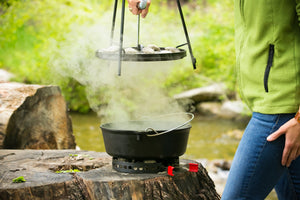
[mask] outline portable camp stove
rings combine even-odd
[[[169,166],[173,166],[175,169],[179,167],[179,157],[172,158],[158,159],[139,159],[137,160],[133,159],[129,159],[118,157],[113,157],[112,166],[114,170],[125,173],[155,173],[165,171],[168,167]]]
[[[140,15],[138,15],[138,23],[137,46],[131,48],[137,52],[135,53],[127,53],[123,47],[124,22],[125,16],[125,0],[122,0],[121,18],[120,37],[119,47],[114,51],[107,51],[97,50],[95,55],[101,59],[110,60],[118,60],[118,75],[121,76],[121,66],[122,61],[144,62],[153,61],[166,61],[182,59],[186,56],[186,51],[179,48],[185,45],[188,45],[189,52],[191,57],[193,68],[196,69],[196,59],[194,58],[189,37],[186,26],[183,14],[181,7],[180,0],[175,0],[177,1],[177,5],[181,19],[183,28],[186,38],[186,43],[176,46],[175,51],[167,52],[165,47],[159,47],[159,51],[154,53],[146,53],[141,51],[142,46],[139,41],[140,25]],[[115,0],[114,7],[112,23],[111,34],[111,46],[113,40],[117,10],[118,0]],[[145,9],[147,0],[141,0],[139,5],[139,9]]]

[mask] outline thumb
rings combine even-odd
[[[285,132],[282,128],[279,128],[279,129],[267,137],[267,141],[274,141],[275,140],[280,136],[286,133]]]

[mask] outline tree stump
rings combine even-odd
[[[187,166],[190,161],[181,159],[180,164],[180,168],[174,172],[174,176],[168,175],[167,171],[158,173],[148,174],[132,174],[116,172],[112,167],[112,158],[105,153],[85,151],[65,150],[0,150],[0,199],[13,200],[21,200],[25,199],[40,200],[65,200],[69,199],[73,200],[210,200],[221,199],[217,193],[213,182],[206,171],[200,163],[198,172],[190,172]],[[26,182],[18,183],[13,183],[12,179],[23,176]],[[55,171],[68,170],[74,170],[75,168],[81,172],[59,173]]]
[[[0,148],[11,149],[74,149],[76,145],[72,130],[72,125],[71,120],[67,112],[67,107],[64,99],[58,86],[29,85],[18,83],[0,83]]]

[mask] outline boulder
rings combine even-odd
[[[7,70],[0,69],[0,83],[3,82],[9,82],[12,77],[14,77],[14,75],[6,71]]]
[[[246,104],[241,101],[224,101],[222,105],[220,115],[221,117],[231,119],[250,119],[251,113],[250,109],[248,108]]]
[[[213,101],[220,100],[221,97],[225,95],[226,92],[224,84],[220,84],[216,83],[205,87],[197,88],[186,91],[176,95],[174,95],[174,99],[179,100],[189,99],[193,100],[196,104],[200,102],[207,101]]]
[[[215,117],[220,115],[221,107],[222,107],[222,103],[220,102],[204,102],[200,103],[196,105],[196,109],[200,115],[210,117]]]
[[[0,83],[0,148],[13,149],[74,149],[76,145],[72,130],[72,123],[67,111],[67,106],[65,101],[58,86],[29,85],[18,83]]]
[[[200,115],[220,118],[234,120],[240,120],[245,121],[249,120],[251,115],[251,111],[249,109],[242,101],[226,101],[222,102],[203,102],[196,105],[196,108]]]

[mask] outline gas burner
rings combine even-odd
[[[179,168],[179,157],[163,159],[141,160],[140,158],[139,160],[122,158],[117,157],[113,157],[112,163],[113,169],[114,169],[119,172],[128,173],[156,173],[164,171],[166,171],[168,166],[172,166],[176,169],[177,168]]]

